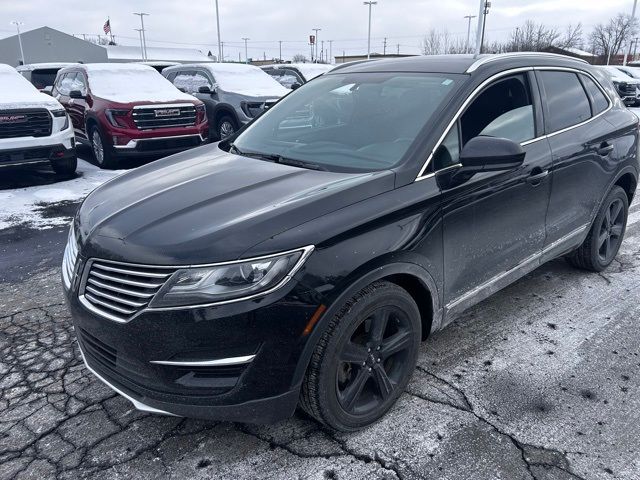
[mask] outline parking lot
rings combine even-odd
[[[576,479],[640,479],[640,408],[640,338],[638,334],[640,271],[640,205],[632,205],[626,239],[613,266],[600,275],[574,270],[562,260],[553,261],[472,309],[422,345],[418,368],[406,392],[388,416],[372,427],[355,434],[339,434],[323,429],[300,413],[287,422],[268,426],[207,422],[142,414],[94,377],[83,367],[61,291],[59,268],[69,220],[81,199],[94,187],[123,171],[103,171],[81,160],[76,178],[61,181],[48,171],[16,171],[0,180],[0,389],[0,479],[81,478],[311,478]],[[90,152],[81,148],[80,157],[88,160]]]

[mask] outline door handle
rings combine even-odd
[[[607,142],[602,142],[600,146],[597,150],[597,152],[600,156],[604,156],[603,157],[608,155],[613,151],[614,147],[613,145]]]
[[[544,178],[546,178],[549,174],[549,170],[540,171],[540,169],[534,169],[533,173],[525,180],[530,184],[536,186],[540,184]]]

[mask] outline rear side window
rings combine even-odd
[[[591,117],[591,109],[587,95],[576,74],[571,72],[549,71],[542,71],[538,73],[544,88],[548,110],[548,118],[545,119],[550,133],[575,125],[587,120]]]
[[[585,75],[581,76],[585,89],[591,98],[592,104],[593,115],[597,115],[607,109],[609,105],[609,102],[605,95],[602,91],[591,78]]]

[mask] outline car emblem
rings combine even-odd
[[[6,124],[15,123],[22,123],[27,121],[27,116],[25,115],[0,115],[0,123]]]
[[[159,109],[155,110],[155,117],[164,117],[179,116],[180,114],[180,109],[176,108],[171,108],[173,109]]]

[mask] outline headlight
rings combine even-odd
[[[282,254],[203,267],[186,268],[176,271],[161,289],[151,303],[149,307],[156,308],[221,303],[248,298],[269,293],[283,286],[299,269],[314,248],[310,246],[302,249]]]
[[[51,110],[51,113],[54,118],[60,118],[64,117],[65,121],[63,125],[60,129],[60,131],[63,131],[67,129],[69,125],[69,117],[65,109],[57,109],[55,110]]]

